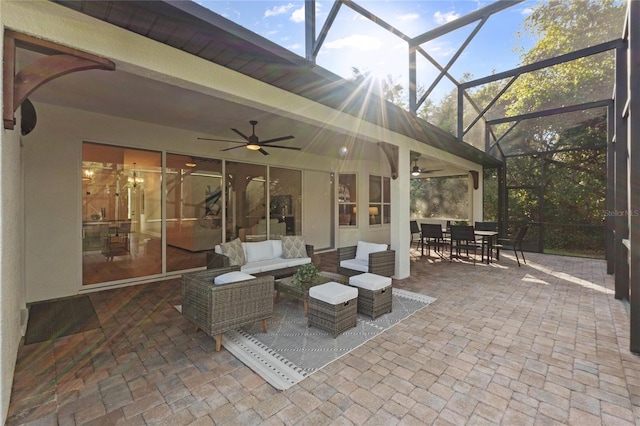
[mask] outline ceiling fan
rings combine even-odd
[[[269,153],[263,149],[263,147],[287,149],[292,150],[300,150],[302,148],[277,145],[270,145],[271,143],[295,138],[292,135],[275,138],[262,141],[259,140],[255,133],[255,127],[259,122],[252,120],[248,122],[252,125],[252,135],[247,136],[235,128],[230,129],[242,137],[246,141],[240,141],[221,139],[202,138],[200,137],[197,139],[204,140],[238,143],[242,144],[244,145],[223,149],[220,151],[226,151],[238,148],[245,147],[250,150],[258,151],[265,155],[269,155]]]
[[[427,174],[443,170],[441,169],[431,169],[429,170],[425,169],[421,169],[417,164],[417,159],[414,160],[414,165],[411,170],[411,174],[413,177],[417,177],[421,175],[422,174]]]

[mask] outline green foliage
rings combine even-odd
[[[468,208],[469,188],[467,176],[452,176],[450,177],[416,178],[410,180],[410,198],[411,202],[410,209],[410,214],[412,218],[458,218],[463,219],[468,217],[469,207]]]
[[[611,0],[566,0],[540,3],[526,19],[524,31],[539,39],[534,47],[521,55],[522,64],[525,65],[619,38],[621,37],[625,11],[624,3]],[[607,52],[521,75],[504,97],[509,115],[515,115],[531,111],[601,99],[610,98],[614,75],[613,52]]]
[[[293,278],[293,282],[299,285],[305,283],[309,283],[316,279],[319,273],[316,267],[313,263],[309,263],[300,266],[297,270]]]

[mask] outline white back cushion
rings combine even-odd
[[[282,258],[283,253],[282,246],[282,242],[279,238],[279,240],[270,240],[272,244],[273,257],[276,258]]]
[[[358,241],[357,246],[355,259],[364,261],[368,262],[370,253],[374,253],[387,250],[387,244],[381,244]]]
[[[247,262],[253,262],[257,261],[273,259],[274,258],[273,249],[273,244],[268,240],[264,241],[258,242],[245,243],[245,251],[247,258]]]

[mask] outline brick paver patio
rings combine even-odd
[[[604,261],[527,253],[527,265],[518,268],[513,257],[502,253],[500,261],[489,265],[442,261],[436,257],[412,258],[411,278],[394,282],[394,286],[439,298],[436,302],[285,392],[277,391],[224,349],[216,354],[213,339],[199,332],[172,307],[181,303],[179,279],[91,294],[102,328],[44,343],[21,346],[7,424],[69,425],[80,424],[113,425],[301,424],[306,425],[333,424],[500,424],[509,425],[596,424],[619,425],[640,423],[640,357],[629,352],[629,306],[613,298],[613,277],[607,275]],[[318,256],[321,268],[335,270],[334,253]]]

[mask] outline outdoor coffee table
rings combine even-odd
[[[309,288],[318,285],[327,283],[332,281],[344,284],[348,284],[348,277],[332,272],[324,271],[320,271],[318,276],[312,283],[302,283],[298,284],[294,282],[293,276],[283,278],[275,281],[276,299],[276,304],[279,300],[281,291],[295,299],[303,302],[304,315],[308,316],[308,308]]]

